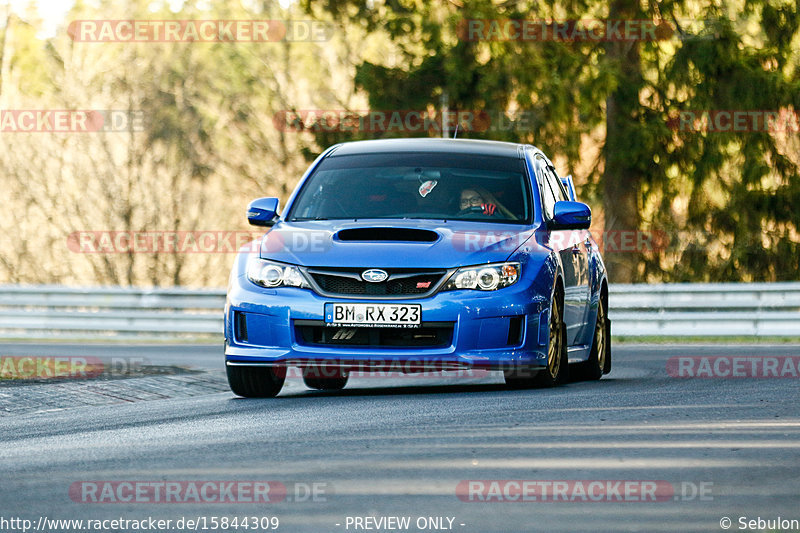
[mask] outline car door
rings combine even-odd
[[[564,318],[567,328],[567,344],[572,345],[585,343],[584,334],[589,297],[588,250],[581,230],[551,230],[549,237],[550,246],[559,253],[564,271]],[[540,155],[537,159],[537,173],[541,175],[540,184],[545,220],[552,220],[555,202],[568,200],[567,193],[550,162]]]

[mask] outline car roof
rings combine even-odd
[[[328,157],[362,154],[387,153],[458,153],[490,156],[513,157],[522,158],[524,145],[515,143],[485,140],[465,139],[430,138],[398,138],[349,142],[338,145],[331,150]]]

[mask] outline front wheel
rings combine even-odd
[[[285,379],[285,368],[281,367],[261,367],[233,366],[227,365],[227,374],[229,385],[233,393],[239,396],[250,398],[268,398],[277,396],[283,386]]]
[[[547,360],[547,366],[533,374],[526,369],[505,371],[505,381],[508,386],[515,388],[526,388],[531,387],[542,388],[555,386],[565,381],[568,371],[568,359],[566,341],[566,326],[562,318],[562,305],[559,298],[559,292],[553,295],[550,314]]]

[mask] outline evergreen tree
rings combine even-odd
[[[607,250],[605,256],[613,282],[704,280],[708,281],[797,279],[800,271],[800,217],[795,209],[800,191],[797,131],[790,120],[787,131],[770,132],[761,127],[725,132],[687,126],[679,121],[685,112],[750,111],[798,110],[798,5],[761,0],[722,5],[713,2],[617,0],[607,3],[579,1],[565,3],[475,0],[430,3],[419,0],[392,0],[363,3],[351,0],[304,1],[310,13],[322,9],[337,17],[360,21],[368,30],[387,34],[402,58],[392,66],[365,61],[357,67],[356,85],[368,93],[371,109],[417,109],[441,106],[444,94],[451,109],[486,110],[494,117],[503,112],[527,118],[519,127],[472,133],[468,136],[534,143],[556,159],[561,174],[572,173],[579,164],[587,169],[582,197],[594,205],[612,239],[621,231],[644,231],[654,246],[636,250]],[[656,38],[624,39],[537,39],[531,40],[463,38],[465,20],[631,21],[656,24]],[[320,144],[368,136],[325,132],[318,135]],[[584,161],[596,138],[602,146],[595,160]]]

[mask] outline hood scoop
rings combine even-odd
[[[383,227],[367,227],[361,228],[344,229],[338,232],[337,236],[338,240],[345,242],[434,242],[439,239],[438,233],[430,230],[411,228]]]

